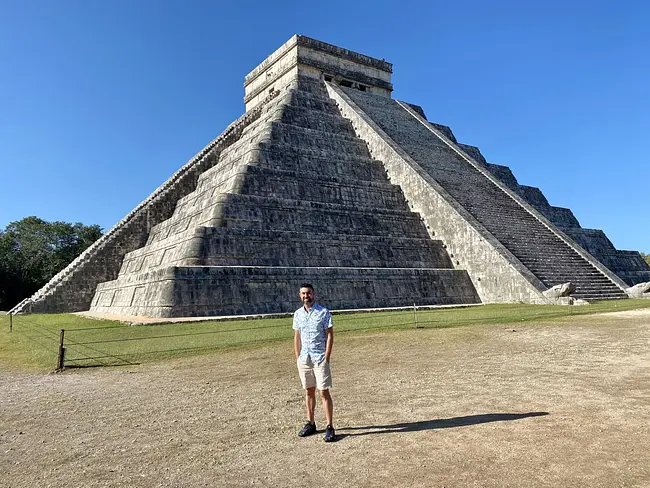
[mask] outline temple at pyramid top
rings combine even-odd
[[[295,35],[270,55],[258,66],[246,76],[244,85],[246,110],[250,110],[256,106],[270,94],[286,86],[299,75],[322,80],[335,82],[342,86],[354,88],[390,98],[393,87],[391,83],[392,64],[384,61],[361,54],[301,35]]]

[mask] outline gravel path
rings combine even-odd
[[[194,487],[237,486],[572,487],[650,486],[650,309],[640,313],[573,317],[560,322],[504,326],[477,326],[440,330],[425,329],[357,335],[337,334],[333,360],[335,415],[339,442],[326,445],[320,435],[299,440],[294,434],[304,421],[303,400],[289,343],[124,368],[90,369],[43,375],[4,372],[0,378],[0,487]],[[317,407],[317,422],[324,428],[321,406]]]

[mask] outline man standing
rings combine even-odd
[[[329,390],[332,385],[331,373],[329,363],[334,339],[332,318],[328,309],[315,303],[315,292],[313,286],[307,282],[300,286],[299,296],[304,305],[294,313],[293,323],[294,335],[294,350],[300,377],[305,394],[307,422],[298,434],[301,438],[317,433],[314,417],[315,403],[315,390],[318,389],[327,421],[327,426],[324,438],[325,442],[335,441],[335,432],[333,426],[333,403]]]

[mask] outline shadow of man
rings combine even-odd
[[[530,412],[526,413],[504,413],[482,414],[423,421],[385,425],[350,427],[339,428],[338,431],[367,431],[365,432],[352,432],[344,434],[344,436],[358,436],[374,434],[414,432],[426,430],[430,430],[459,427],[474,425],[491,422],[509,421],[532,417],[544,416],[550,414],[547,412]]]

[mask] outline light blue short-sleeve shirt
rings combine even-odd
[[[293,329],[298,330],[301,338],[301,351],[298,360],[303,364],[308,364],[310,360],[314,364],[318,364],[324,361],[327,342],[327,329],[334,326],[331,315],[327,308],[317,304],[313,304],[308,313],[303,306],[294,313],[293,322]]]

